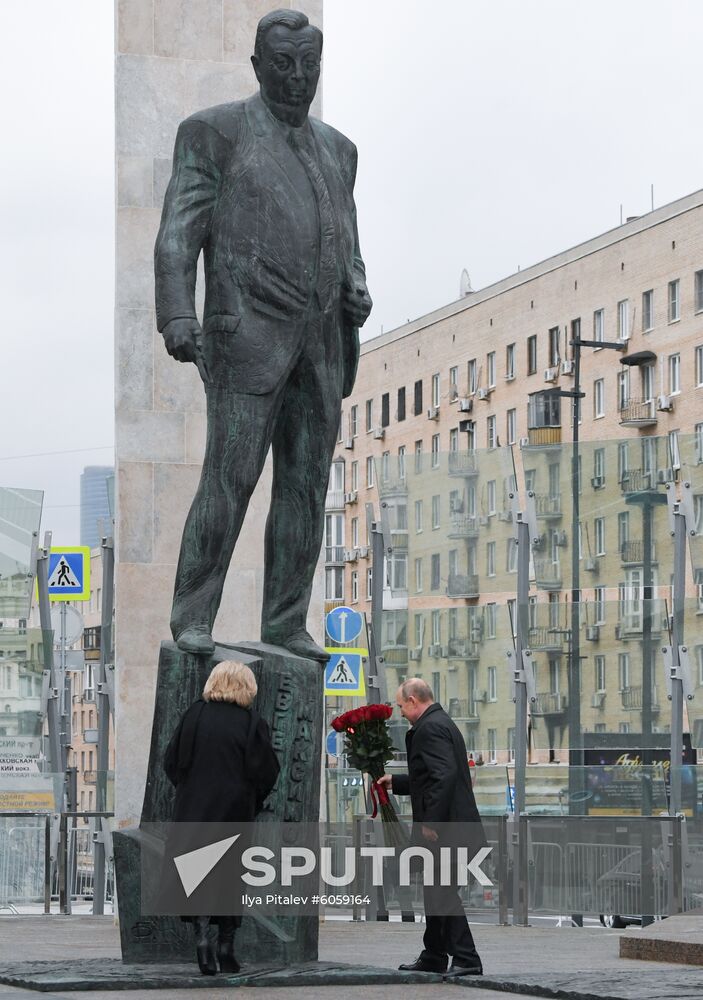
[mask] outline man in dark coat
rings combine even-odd
[[[180,362],[195,362],[205,383],[207,402],[207,440],[201,481],[185,525],[175,583],[171,628],[179,648],[199,655],[213,652],[212,630],[232,553],[270,446],[273,451],[272,501],[266,528],[262,640],[324,662],[329,658],[306,631],[307,610],[323,533],[327,482],[340,420],[342,398],[351,394],[359,356],[359,330],[371,308],[358,241],[353,193],[357,160],[355,145],[335,129],[307,115],[319,81],[322,34],[303,13],[277,9],[260,20],[252,60],[261,92],[246,100],[204,109],[180,124],[155,252],[156,316],[168,353]],[[202,329],[195,312],[196,262],[203,251],[206,291]]]
[[[435,884],[439,881],[439,847],[468,846],[470,856],[486,843],[474,796],[464,740],[458,728],[439,704],[434,702],[431,688],[420,678],[409,678],[397,690],[396,700],[402,714],[412,725],[406,735],[408,775],[383,776],[379,782],[400,795],[410,795],[414,828],[414,840],[429,848],[435,856]],[[426,925],[423,951],[415,962],[399,966],[402,970],[442,972],[448,977],[482,974],[482,967],[456,886],[434,885],[424,886]],[[452,955],[452,964],[447,972],[448,955]]]

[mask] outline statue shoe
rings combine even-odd
[[[230,973],[237,974],[240,970],[240,964],[237,960],[234,953],[234,944],[232,940],[225,940],[219,939],[217,947],[217,956],[219,963],[219,968],[222,973]]]
[[[330,659],[330,654],[320,647],[304,629],[295,633],[283,642],[284,647],[297,655],[307,659],[316,660],[324,664]]]
[[[190,627],[181,632],[176,641],[178,648],[183,651],[197,655],[209,655],[213,653],[215,649],[215,644],[210,634],[204,629],[199,629],[194,627]]]

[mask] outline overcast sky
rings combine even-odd
[[[363,334],[372,336],[458,298],[460,273],[466,266],[477,289],[618,224],[621,217],[649,211],[652,183],[657,207],[703,186],[703,131],[700,126],[700,41],[703,36],[703,4],[696,0],[434,0],[433,4],[416,0],[325,0],[324,117],[356,142],[359,152],[357,199],[362,248],[375,307]],[[0,269],[4,318],[0,362],[0,484],[46,490],[44,528],[53,528],[55,542],[78,542],[78,481],[83,465],[111,463],[113,442],[113,0],[5,0],[0,6],[0,32],[5,41],[0,76],[3,98],[3,156],[0,165]],[[63,454],[24,459],[11,457],[46,452]]]

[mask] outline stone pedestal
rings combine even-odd
[[[296,656],[280,648],[256,643],[217,646],[212,658],[197,657],[181,652],[172,641],[161,644],[150,754],[140,828],[118,831],[113,838],[123,961],[133,963],[194,961],[194,951],[191,926],[173,917],[143,917],[140,912],[142,851],[149,847],[144,825],[171,820],[175,792],[162,769],[163,753],[184,711],[199,697],[213,665],[224,660],[237,659],[251,667],[258,681],[257,710],[271,727],[273,741],[282,768],[277,784],[266,804],[265,820],[314,823],[319,819],[320,781],[320,758],[322,742],[322,671],[319,664]],[[237,953],[246,956],[247,963],[258,964],[310,962],[317,959],[318,921],[316,917],[245,917],[237,936]]]

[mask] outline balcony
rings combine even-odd
[[[620,549],[621,561],[623,565],[643,565],[645,554],[643,540],[627,540],[622,543]],[[655,543],[652,541],[650,557],[652,562],[656,562],[656,550]]]
[[[466,637],[453,637],[448,640],[448,646],[447,659],[454,659],[475,660],[479,658],[479,643],[471,640]]]
[[[345,506],[345,494],[343,490],[333,491],[328,490],[326,494],[325,507],[326,510],[343,510]]]
[[[545,447],[560,446],[562,442],[562,430],[560,426],[543,426],[543,427],[528,428],[528,447]]]
[[[458,538],[474,538],[478,537],[479,531],[478,520],[475,515],[452,515],[448,535],[449,539]]]
[[[97,782],[97,772],[94,770],[85,770],[83,773],[83,782],[86,784],[90,784],[95,785]]]
[[[472,698],[467,699],[449,698],[448,713],[451,718],[456,721],[479,723],[478,702]]]
[[[528,631],[528,642],[530,649],[534,651],[550,652],[562,652],[564,643],[563,630],[542,626],[530,627]]]
[[[621,486],[623,493],[627,494],[632,493],[640,493],[657,489],[656,474],[653,470],[633,469],[629,469],[624,472],[621,481]]]
[[[391,477],[382,476],[379,485],[379,492],[382,497],[397,496],[406,496],[408,491],[407,486],[407,482],[405,477]]]
[[[391,529],[391,544],[394,551],[407,551],[408,547],[408,531],[405,529]]]
[[[652,399],[646,400],[633,398],[625,401],[620,410],[620,425],[627,427],[639,427],[644,428],[657,425],[657,415],[655,407],[655,401]]]
[[[535,702],[531,704],[531,712],[533,716],[545,716],[562,714],[567,710],[568,704],[567,696],[563,694],[552,692],[537,693]]]
[[[405,667],[408,663],[408,650],[407,646],[391,646],[382,648],[382,653],[386,666],[392,666],[397,667],[401,666]]]
[[[641,686],[628,687],[621,690],[621,696],[622,708],[627,711],[641,711],[643,707],[643,687]],[[651,709],[653,713],[658,713],[660,709],[659,701],[656,684],[652,689],[652,694]]]
[[[477,574],[462,574],[450,573],[446,592],[448,597],[453,598],[463,598],[470,599],[479,597],[479,579]]]
[[[537,517],[547,519],[560,519],[562,515],[561,499],[561,495],[553,495],[535,494],[534,498]]]
[[[325,546],[325,563],[334,563],[343,564],[345,561],[344,555],[345,551],[345,546]]]
[[[448,458],[448,471],[450,476],[472,476],[478,474],[478,466],[476,452],[450,452]]]
[[[535,573],[535,580],[538,588],[546,590],[562,590],[562,580],[561,567],[559,563],[555,563],[550,559],[543,559],[534,561]]]

